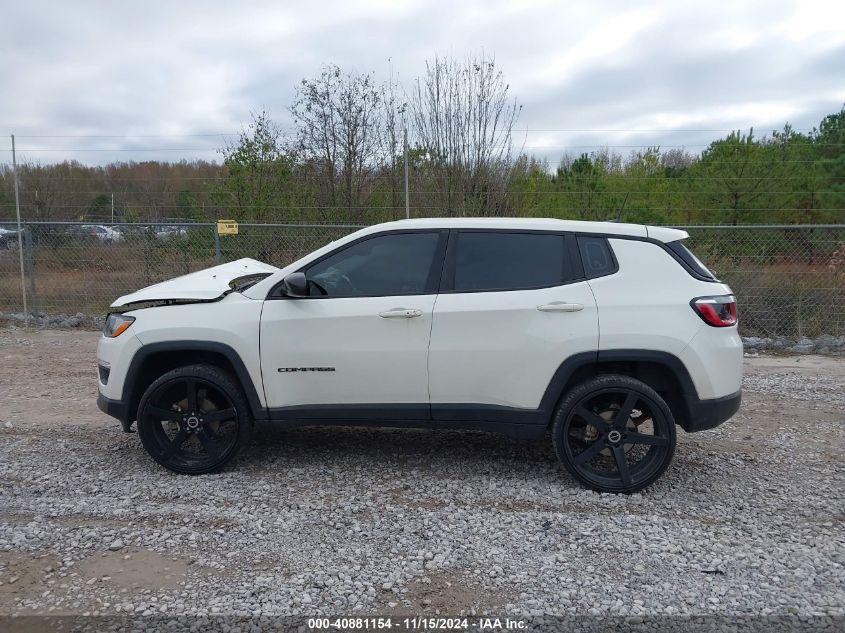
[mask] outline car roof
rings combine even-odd
[[[374,225],[363,230],[358,234],[394,230],[435,229],[451,228],[462,229],[488,229],[528,231],[559,231],[646,238],[667,242],[688,238],[686,231],[667,227],[660,227],[612,222],[581,221],[546,218],[426,218],[401,220]]]

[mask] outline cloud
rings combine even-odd
[[[300,78],[317,74],[325,62],[386,78],[391,68],[408,87],[434,54],[462,57],[483,51],[496,57],[523,109],[519,125],[532,131],[524,135],[527,149],[554,162],[567,149],[573,153],[611,144],[627,155],[627,145],[684,145],[695,152],[728,129],[753,127],[766,132],[788,121],[798,128],[809,128],[845,102],[845,7],[815,2],[735,2],[729,14],[715,4],[684,2],[612,2],[576,4],[542,0],[448,2],[396,1],[238,4],[217,2],[57,3],[32,0],[6,6],[0,32],[0,133],[17,133],[22,158],[47,162],[72,158],[91,163],[133,159],[215,158],[222,137],[200,135],[237,132],[253,111],[267,106],[282,126],[291,124],[287,112]]]

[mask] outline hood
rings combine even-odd
[[[123,307],[133,304],[164,301],[184,302],[199,301],[212,301],[221,297],[233,288],[233,284],[239,280],[253,277],[258,278],[265,277],[279,271],[279,268],[248,258],[244,258],[228,263],[219,265],[155,284],[119,298],[111,304],[112,308]]]

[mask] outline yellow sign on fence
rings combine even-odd
[[[233,220],[228,220],[220,219],[217,223],[217,233],[220,235],[238,235],[238,223]]]

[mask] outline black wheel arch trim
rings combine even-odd
[[[599,351],[597,362],[648,362],[665,365],[671,370],[681,385],[684,394],[697,396],[697,391],[688,370],[682,361],[676,356],[667,352],[642,349],[616,349]]]
[[[539,407],[540,417],[547,426],[550,422],[560,399],[564,397],[567,384],[576,372],[580,370],[594,368],[594,376],[600,364],[618,362],[645,362],[665,366],[677,380],[682,390],[675,404],[683,408],[679,411],[673,410],[677,421],[687,432],[716,426],[727,419],[734,413],[735,409],[725,418],[715,422],[708,415],[701,412],[702,407],[710,400],[700,400],[689,372],[683,362],[676,356],[668,352],[634,348],[592,351],[575,354],[564,361],[554,374],[543,396]],[[699,427],[693,421],[705,419],[710,426]]]
[[[267,419],[267,409],[261,403],[254,383],[240,355],[230,346],[223,343],[207,341],[178,340],[144,344],[134,353],[125,377],[122,392],[123,414],[125,419],[124,428],[135,419],[137,404],[140,400],[138,381],[141,369],[148,358],[160,353],[185,352],[206,352],[223,355],[231,365],[247,399],[254,420],[263,420]]]

